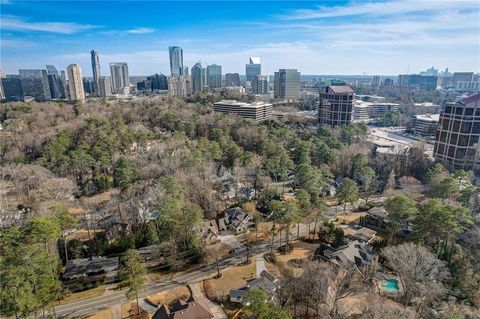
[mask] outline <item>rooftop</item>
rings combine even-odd
[[[472,95],[462,99],[459,101],[463,104],[468,104],[478,102],[480,101],[480,93],[478,93],[473,95]]]
[[[415,118],[418,120],[433,122],[438,122],[439,120],[439,114],[422,114],[418,115],[415,115]]]
[[[86,276],[90,274],[112,271],[117,269],[119,262],[118,257],[109,258],[103,257],[91,257],[93,258],[79,259],[74,259],[68,261],[65,267],[65,271],[63,277],[67,279],[72,278],[76,278]]]
[[[254,102],[252,103],[240,102],[236,100],[221,100],[221,101],[214,103],[214,105],[219,106],[223,105],[235,107],[235,106],[239,107],[250,108],[259,108],[270,105],[272,104],[261,102]]]
[[[350,86],[329,86],[328,88],[334,93],[354,93],[354,92]]]

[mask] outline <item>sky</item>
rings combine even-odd
[[[16,74],[20,68],[45,68],[45,64],[53,64],[62,71],[71,63],[81,64],[83,76],[91,76],[90,50],[94,48],[99,51],[102,75],[110,75],[108,62],[128,62],[130,75],[148,75],[156,73],[169,73],[168,46],[176,45],[182,47],[184,52],[184,65],[192,67],[198,60],[205,64],[221,64],[223,73],[236,72],[244,75],[249,56],[259,56],[262,61],[262,74],[271,74],[280,68],[296,68],[303,74],[353,74],[360,75],[416,73],[432,66],[442,70],[448,67],[450,71],[480,71],[480,1],[447,0],[333,1],[240,1],[192,1],[32,1],[0,0],[0,33],[1,47],[0,66],[8,74]]]

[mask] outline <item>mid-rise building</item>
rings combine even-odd
[[[144,80],[136,83],[136,86],[138,91],[147,92],[151,92],[152,90],[152,81],[148,80]]]
[[[250,119],[255,122],[259,122],[264,120],[268,120],[272,118],[272,104],[268,103],[258,102],[251,103],[239,102],[235,100],[223,100],[218,102],[214,103],[214,112],[219,113],[235,115],[240,116],[247,119]]]
[[[170,47],[169,48],[169,54],[170,64],[171,76],[175,76],[179,77],[184,75],[183,56],[183,49],[177,46],[172,46]]]
[[[353,107],[355,99],[355,92],[348,86],[328,86],[320,91],[320,99],[318,116],[319,116],[319,125],[329,125],[333,127],[340,125],[350,124],[353,119]]]
[[[255,94],[259,94],[261,95],[268,94],[268,76],[261,75],[257,75],[252,79],[251,83],[252,93]]]
[[[45,101],[51,99],[50,89],[48,79],[47,71],[40,69],[22,69],[18,71],[22,82],[22,85],[24,96],[29,96],[33,97],[37,101]]]
[[[80,65],[76,64],[72,64],[67,67],[68,81],[69,94],[70,100],[74,101],[76,100],[80,100],[80,101],[85,99],[85,95],[83,86],[81,70]]]
[[[480,93],[464,98],[456,102],[446,102],[440,115],[436,135],[436,140],[433,154],[436,161],[440,162],[446,167],[453,170],[461,169],[478,171],[480,167]]]
[[[14,76],[8,76],[5,78],[1,78],[0,81],[1,80],[4,96],[4,100],[7,102],[23,101],[24,99],[24,95],[23,91],[22,82],[20,78],[20,76],[16,75]]]
[[[442,79],[440,76],[432,75],[426,75],[413,74],[409,75],[398,75],[398,85],[401,87],[406,87],[425,90],[429,91],[433,91],[440,87],[442,83]]]
[[[110,63],[110,67],[113,91],[116,93],[122,94],[125,92],[125,88],[129,88],[130,84],[128,66],[126,62],[118,62],[114,63]]]
[[[458,82],[472,82],[474,77],[474,72],[454,72],[453,75],[451,85],[451,87],[456,88]]]
[[[103,98],[108,98],[106,97],[112,96],[112,90],[111,77],[107,76],[100,76],[99,79],[99,96]]]
[[[222,68],[221,66],[216,64],[212,64],[207,66],[207,80],[209,88],[221,88],[222,86]]]
[[[261,75],[261,61],[259,57],[250,57],[249,62],[246,66],[246,81],[250,81],[251,82],[255,76],[257,76]]]
[[[228,87],[235,87],[240,86],[240,77],[238,73],[227,73],[225,76],[225,86]]]
[[[295,69],[281,69],[277,72],[275,72],[274,79],[274,97],[281,99],[296,99],[299,97],[300,89],[300,78],[301,74]]]
[[[471,82],[465,81],[457,81],[456,84],[455,91],[470,93],[473,93],[480,92],[480,81],[469,81]]]
[[[438,114],[422,114],[420,115],[415,115],[413,119],[413,127],[414,135],[418,137],[434,137],[436,134],[438,124],[440,115]]]
[[[155,74],[147,77],[147,81],[148,80],[152,82],[152,90],[155,91],[164,91],[168,90],[168,81],[167,77],[163,74],[156,74],[158,73]]]
[[[100,65],[98,52],[95,49],[91,51],[91,62],[92,66],[93,82],[93,92],[91,92],[92,94],[96,96],[100,96],[100,90],[99,86],[100,86],[99,80],[101,75],[100,69]]]
[[[377,87],[381,86],[380,85],[381,77],[379,75],[375,75],[374,77],[373,75],[372,86]]]
[[[387,78],[384,81],[384,86],[387,87],[392,87],[394,86],[394,82],[393,79]]]

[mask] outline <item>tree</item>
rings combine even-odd
[[[54,239],[58,239],[61,235],[61,230],[59,222],[55,217],[50,218],[38,217],[32,219],[29,223],[26,230],[27,234],[33,242],[43,243],[45,247],[48,253],[48,241]]]
[[[122,190],[126,190],[133,182],[139,178],[139,174],[137,166],[129,160],[125,158],[120,158],[117,162],[113,173],[114,185],[121,188]]]
[[[67,242],[65,234],[66,230],[73,227],[76,222],[75,216],[70,214],[67,207],[62,204],[56,204],[49,209],[54,213],[59,225],[60,225],[61,233],[62,240],[64,245],[65,261],[68,262],[68,255]]]
[[[138,315],[140,315],[140,311],[138,299],[138,290],[142,287],[145,282],[146,278],[145,277],[146,271],[144,266],[141,262],[141,258],[139,252],[133,249],[130,249],[126,252],[125,257],[124,266],[121,272],[120,276],[123,280],[123,284],[129,288],[127,292],[127,298],[131,299],[135,296],[138,310]]]
[[[415,216],[413,223],[413,235],[422,242],[431,247],[436,249],[439,256],[447,252],[448,245],[450,242],[453,246],[453,239],[459,234],[466,230],[473,222],[472,216],[467,208],[450,204],[442,204],[438,199],[429,199],[419,207],[419,211]],[[438,245],[443,242],[443,246]]]
[[[265,292],[257,288],[253,288],[246,293],[243,298],[243,302],[245,305],[245,312],[248,316],[248,318],[259,319],[264,318],[264,317],[268,310],[267,303],[266,305],[267,296]]]
[[[368,205],[368,201],[370,197],[375,191],[376,190],[375,171],[371,168],[367,166],[366,166],[362,168],[361,168],[359,172],[357,177],[362,186],[362,191],[363,189],[362,195],[364,199],[366,204]]]
[[[286,230],[285,243],[285,254],[289,253],[289,246],[290,228],[291,224],[300,221],[302,216],[301,215],[297,203],[293,201],[286,201],[282,203],[282,211],[280,219],[281,223],[285,226]]]
[[[400,112],[397,110],[391,110],[383,114],[383,115],[380,120],[381,125],[384,126],[400,126],[401,124],[402,117]]]
[[[386,204],[386,209],[388,213],[389,221],[389,226],[392,238],[399,232],[401,228],[407,226],[407,223],[410,218],[413,218],[417,211],[416,206],[416,202],[408,197],[404,195],[399,195],[389,199]]]
[[[358,188],[355,182],[349,178],[345,178],[339,187],[337,194],[337,198],[339,202],[339,203],[344,205],[344,215],[346,211],[346,204],[349,203],[352,205],[358,200]]]
[[[322,225],[319,227],[319,231],[318,236],[319,236],[319,240],[333,246],[338,246],[342,244],[343,242],[344,237],[344,233],[342,228],[338,227],[331,221],[324,221]]]
[[[431,304],[446,293],[446,290],[443,283],[449,278],[449,273],[444,262],[439,259],[425,248],[411,243],[401,244],[403,245],[385,247],[382,251],[382,255],[386,260],[388,265],[396,274],[401,283],[404,290],[404,294],[403,299],[405,304],[408,305],[415,299],[417,311],[423,306]]]

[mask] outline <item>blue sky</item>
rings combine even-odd
[[[99,51],[103,74],[109,74],[108,62],[128,62],[131,75],[145,75],[162,72],[168,73],[168,45],[180,45],[184,50],[184,64],[190,67],[199,60],[204,64],[216,63],[223,65],[223,73],[236,72],[243,74],[249,56],[261,56],[263,74],[271,74],[279,68],[297,68],[304,74],[394,74],[421,71],[433,65],[441,69],[447,67],[454,71],[480,71],[480,1],[424,1],[335,1],[309,2],[291,1],[195,2],[177,1],[30,1],[0,0],[1,6],[1,68],[15,74],[19,68],[44,68],[44,64],[54,64],[61,70],[71,63],[80,63],[84,76],[91,76],[89,52],[93,47]]]

